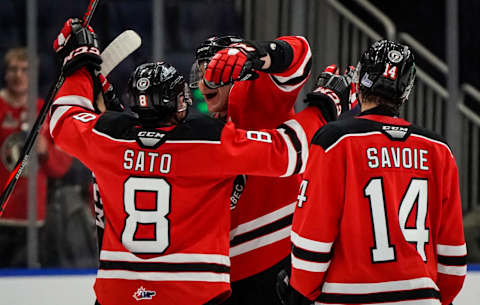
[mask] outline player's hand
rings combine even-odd
[[[104,77],[101,73],[98,75],[98,79],[101,85],[102,89],[103,103],[104,109],[102,109],[100,105],[97,105],[100,111],[103,112],[106,110],[113,111],[120,111],[118,112],[124,111],[124,106],[116,93],[116,91],[113,86],[106,77]]]
[[[204,77],[204,82],[206,86],[213,89],[230,84],[236,81],[249,80],[254,80],[259,76],[254,70],[260,70],[265,63],[261,58],[265,57],[268,53],[260,45],[252,41],[244,41],[232,44],[227,48],[218,51],[210,61],[206,69]]]
[[[358,105],[357,89],[356,85],[354,81],[354,77],[356,72],[356,67],[351,65],[346,68],[344,75],[346,79],[350,84],[349,101],[348,110],[350,110],[354,108],[354,107]]]
[[[277,274],[276,284],[275,282],[277,296],[282,304],[283,305],[287,305],[288,301],[289,287],[289,275],[287,271],[283,269]]]
[[[350,94],[352,79],[351,75],[339,75],[337,65],[330,65],[318,76],[315,89],[312,92],[307,94],[305,102],[310,105],[320,108],[326,121],[332,121],[337,119],[341,113],[348,111],[350,108]]]
[[[71,74],[81,67],[86,67],[92,70],[100,70],[100,65],[102,61],[98,47],[97,36],[91,27],[83,28],[81,19],[73,18],[75,19],[70,18],[65,23],[62,29],[53,44],[53,48],[57,54],[58,66],[66,76]]]

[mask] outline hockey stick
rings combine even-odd
[[[107,77],[114,68],[133,52],[141,46],[141,38],[134,30],[126,30],[116,37],[103,51],[101,55],[103,60],[100,73],[104,76]],[[13,177],[15,171],[10,175],[9,181],[15,179],[12,185],[7,184],[7,187],[9,187],[8,192],[13,191],[16,181],[21,174],[23,168],[16,171],[18,176]],[[30,150],[29,150],[23,159],[27,162]],[[2,194],[2,205],[5,205],[8,200],[8,198],[3,202],[4,194]],[[0,212],[0,216],[2,215],[3,209]],[[10,196],[7,192],[5,196]],[[20,166],[24,167],[23,162]],[[6,188],[4,192],[8,190]]]
[[[101,69],[100,73],[105,77],[121,62],[129,55],[139,48],[141,44],[141,38],[135,31],[131,30],[126,30],[116,37],[103,51],[101,55],[103,61],[101,65]]]
[[[46,101],[43,105],[35,122],[29,134],[28,135],[20,156],[2,191],[0,199],[0,217],[4,211],[4,207],[8,200],[28,161],[32,148],[35,143],[41,128],[44,122],[48,112],[59,89],[63,83],[64,79],[63,73],[61,73],[55,85],[49,94]],[[87,11],[84,16],[84,27],[88,26],[99,1],[100,0],[90,0]]]

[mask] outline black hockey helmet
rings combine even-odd
[[[199,65],[208,63],[213,56],[219,51],[225,48],[234,43],[243,41],[243,39],[237,36],[229,35],[225,36],[213,36],[209,38],[204,41],[196,48],[195,53],[195,61],[192,66],[190,74],[189,83],[190,88],[198,88],[197,82],[203,77],[203,75]]]
[[[358,88],[361,93],[379,96],[390,100],[400,105],[404,103],[408,98],[413,86],[416,72],[415,67],[414,56],[408,46],[393,41],[385,40],[381,40],[374,43],[362,54],[356,70],[356,76],[353,80],[358,84]]]
[[[189,91],[182,75],[180,75],[174,67],[164,62],[156,62],[152,63],[146,63],[137,67],[130,77],[128,84],[128,90],[131,110],[136,113],[142,121],[154,124],[168,120],[178,112],[187,110],[190,105],[192,104]],[[182,95],[184,103],[178,103]]]
[[[197,62],[208,61],[219,51],[225,48],[234,43],[240,42],[244,39],[236,36],[229,35],[227,36],[214,36],[207,39],[200,44],[195,51],[195,58]]]

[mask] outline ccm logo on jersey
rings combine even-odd
[[[402,140],[407,136],[409,135],[409,128],[407,127],[397,126],[385,125],[383,126],[382,127],[382,131],[388,135],[392,140]]]
[[[157,138],[162,138],[166,135],[159,132],[153,131],[140,131],[138,134],[139,137]]]
[[[158,131],[148,131],[142,130],[137,133],[137,142],[141,147],[148,148],[155,148],[165,142],[166,138],[165,139],[165,134]]]

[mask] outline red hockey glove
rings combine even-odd
[[[253,70],[260,70],[265,63],[260,59],[268,54],[264,49],[264,48],[255,42],[243,40],[245,41],[232,44],[227,48],[218,51],[210,61],[207,67],[204,77],[204,82],[206,86],[213,89],[238,81],[247,80],[255,80],[259,75]]]
[[[352,78],[346,75],[339,75],[337,65],[330,65],[318,76],[315,89],[310,93],[307,94],[305,101],[307,104],[315,106],[321,110],[326,122],[336,120],[340,114],[350,109],[349,105],[350,93]]]
[[[102,61],[98,47],[96,35],[91,27],[83,28],[81,20],[76,18],[70,18],[65,23],[62,29],[53,44],[53,48],[57,54],[57,66],[64,74],[66,76],[71,74],[78,69],[85,66],[91,71],[96,70],[100,70],[100,65]]]

